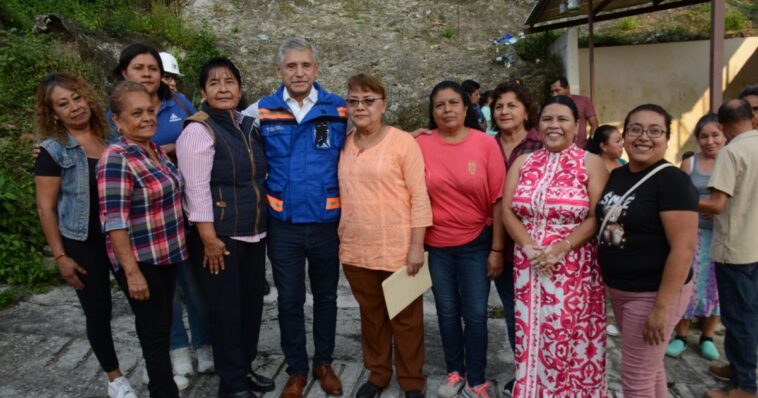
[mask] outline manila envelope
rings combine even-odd
[[[412,277],[407,275],[407,267],[403,266],[382,282],[382,286],[387,309],[390,319],[393,318],[432,286],[432,281],[430,276],[428,263],[425,262],[417,274]]]

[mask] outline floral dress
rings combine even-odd
[[[604,290],[593,241],[569,251],[550,276],[538,273],[530,264],[521,247],[517,245],[514,254],[515,307],[516,327],[516,380],[513,397],[606,397],[605,362],[605,309]],[[573,145],[557,154],[542,149],[530,154],[520,170],[518,184],[512,200],[512,209],[537,244],[545,247],[566,238],[589,214],[588,176],[585,165],[585,151]]]

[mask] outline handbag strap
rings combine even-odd
[[[606,213],[603,219],[596,238],[599,241],[611,214],[616,212],[616,208],[622,205],[626,198],[645,182],[662,170],[668,167],[672,167],[674,165],[668,162],[662,164],[658,166],[646,175],[641,179],[622,195],[616,203],[612,205],[610,209]]]

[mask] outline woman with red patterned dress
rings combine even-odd
[[[540,110],[538,127],[544,148],[517,158],[509,170],[504,191],[503,217],[507,231],[515,241],[514,266],[516,337],[516,378],[513,397],[606,397],[605,364],[605,310],[604,289],[596,258],[596,250],[592,238],[598,227],[593,211],[609,175],[600,158],[573,145],[577,127],[577,108],[569,97],[557,96],[547,100]]]

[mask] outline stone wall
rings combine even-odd
[[[406,129],[413,129],[428,123],[427,97],[432,88],[438,81],[474,79],[482,83],[484,89],[490,89],[516,71],[496,63],[493,39],[506,33],[517,34],[533,2],[529,0],[461,1],[399,0],[369,1],[347,0],[330,1],[312,0],[244,0],[240,1],[218,0],[191,0],[185,8],[185,19],[194,21],[201,29],[210,29],[218,39],[218,44],[242,70],[246,98],[252,102],[276,89],[280,83],[274,71],[273,60],[277,45],[290,36],[302,36],[313,42],[320,50],[321,71],[318,79],[326,89],[344,95],[348,76],[362,72],[374,74],[382,79],[389,92],[390,106],[385,120]]]

